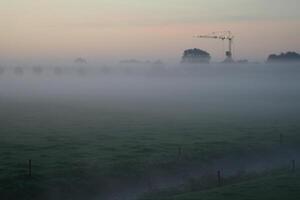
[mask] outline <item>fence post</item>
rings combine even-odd
[[[221,186],[222,182],[221,181],[221,171],[219,169],[217,173],[218,182],[218,186]]]
[[[31,177],[32,175],[32,162],[30,158],[28,161],[28,176]]]
[[[284,144],[283,143],[283,134],[280,134],[280,145]]]
[[[296,170],[296,161],[294,160],[292,160],[292,172],[295,172]]]
[[[181,157],[182,153],[182,147],[180,145],[178,148],[178,156],[177,154],[178,161]]]

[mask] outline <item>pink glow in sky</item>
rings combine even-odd
[[[154,0],[150,1],[136,0],[123,1],[119,0],[104,0],[100,1],[92,0],[81,1],[77,0],[13,0],[9,1],[0,1],[1,24],[0,43],[1,57],[12,59],[25,58],[46,58],[62,57],[69,58],[82,56],[100,60],[117,60],[129,58],[148,59],[179,60],[183,50],[187,48],[201,48],[210,52],[215,60],[223,59],[223,45],[221,41],[195,39],[191,37],[196,34],[205,34],[215,31],[230,30],[236,35],[235,46],[235,56],[241,59],[246,58],[253,60],[264,60],[269,53],[278,53],[282,51],[300,51],[300,16],[299,12],[300,4],[298,0],[268,0],[264,1],[254,0],[196,0]]]

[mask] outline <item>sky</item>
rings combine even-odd
[[[77,57],[84,57],[90,60],[98,61],[102,60],[106,62],[134,58],[142,60],[153,60],[160,59],[167,62],[178,62],[184,50],[190,48],[200,48],[210,52],[214,60],[222,60],[227,44],[217,40],[203,39],[196,39],[191,36],[199,34],[208,34],[212,32],[230,30],[235,34],[234,49],[234,59],[248,59],[254,61],[263,61],[271,53],[279,53],[283,51],[300,51],[300,0],[294,0],[163,0],[32,0],[0,0],[0,58],[3,60],[18,61],[16,60],[33,61],[50,60],[54,61],[63,60],[73,60]]]

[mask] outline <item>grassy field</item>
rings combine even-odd
[[[48,88],[48,82],[43,86],[39,81],[28,84],[29,89],[23,87],[22,83],[1,83],[11,89],[6,91],[1,88],[0,105],[0,137],[0,195],[4,200],[61,199],[133,199],[128,193],[140,194],[151,188],[153,183],[148,184],[150,177],[173,177],[187,165],[197,167],[227,156],[240,157],[251,154],[263,154],[281,148],[299,147],[300,142],[298,110],[299,98],[295,93],[297,87],[288,87],[284,90],[275,90],[266,92],[270,87],[267,83],[262,89],[246,88],[230,83],[225,86],[221,83],[210,83],[210,89],[203,83],[183,85],[190,79],[179,82],[154,83],[149,83],[130,90],[137,83],[132,83],[112,89],[112,93],[95,95],[91,86],[84,87],[76,82],[64,82],[64,85],[76,85],[63,90],[57,82],[49,82],[55,85],[53,90]],[[32,159],[32,177],[28,177],[28,159]],[[177,182],[179,178],[174,181],[170,179],[155,180],[159,183],[164,182]],[[279,134],[283,134],[283,144],[280,148]],[[124,197],[113,197],[117,193]],[[103,91],[101,84],[97,90]]]
[[[0,178],[1,184],[0,193],[10,199],[31,199],[40,195],[48,195],[48,190],[56,189],[58,194],[64,194],[62,198],[69,199],[74,198],[73,194],[78,193],[76,197],[81,197],[85,195],[97,195],[100,189],[106,190],[106,181],[112,178],[121,180],[140,179],[151,165],[161,168],[165,167],[176,168],[178,157],[178,148],[182,148],[181,161],[191,163],[199,161],[204,162],[227,155],[243,155],[250,152],[257,152],[261,153],[279,145],[279,134],[284,132],[284,143],[288,145],[299,144],[299,137],[297,131],[300,127],[291,120],[281,122],[279,127],[277,122],[271,120],[260,122],[253,119],[241,119],[233,115],[229,118],[219,114],[213,116],[205,115],[200,115],[196,112],[183,113],[174,115],[173,111],[164,111],[163,115],[152,110],[145,114],[143,110],[132,111],[119,109],[117,113],[113,108],[106,107],[88,106],[80,107],[76,104],[71,105],[67,102],[55,102],[55,106],[48,101],[43,103],[22,102],[21,104],[10,102],[2,107],[2,122],[5,126],[1,130],[2,137],[0,158],[1,168]],[[29,180],[26,176],[28,159],[32,160],[33,177]]]
[[[154,198],[145,198],[149,200],[151,199],[160,200],[280,200],[284,199],[289,200],[298,200],[300,197],[300,173],[290,173],[286,174],[268,176],[249,181],[245,181],[237,184],[233,184],[225,186],[198,192],[193,192],[187,193],[166,197],[161,198],[157,196]]]

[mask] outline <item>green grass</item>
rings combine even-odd
[[[198,192],[193,192],[161,198],[156,196],[154,200],[283,200],[281,199],[290,200],[296,200],[300,199],[300,174],[298,173],[294,174],[290,173],[289,174],[268,176],[249,181],[241,182],[243,183],[234,184],[207,190]],[[149,200],[153,198],[148,198]]]
[[[246,152],[268,151],[279,144],[279,134],[283,132],[285,145],[299,144],[300,137],[297,133],[300,127],[293,117],[283,118],[279,125],[275,118],[269,117],[256,119],[252,116],[245,117],[241,114],[224,111],[215,112],[194,110],[187,108],[166,107],[152,108],[118,106],[111,103],[104,103],[90,102],[86,104],[79,101],[71,104],[70,101],[45,99],[44,100],[23,102],[13,101],[8,102],[1,100],[1,106],[0,175],[0,195],[9,200],[20,199],[38,199],[52,191],[65,195],[57,199],[74,199],[74,194],[79,198],[87,194],[91,196],[106,189],[101,184],[112,177],[120,179],[139,179],[152,164],[169,168],[176,167],[178,147],[182,147],[182,160],[187,163],[198,162],[204,162],[230,154],[241,155]],[[33,176],[30,180],[26,176],[28,158],[33,161]]]

